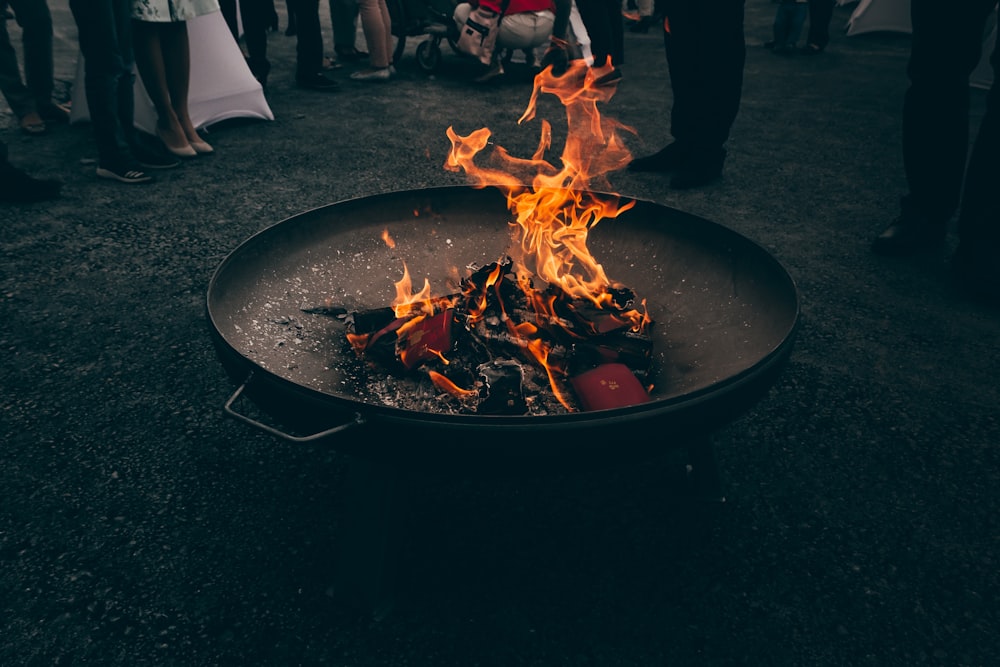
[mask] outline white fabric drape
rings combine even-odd
[[[187,21],[190,45],[191,69],[188,108],[193,123],[198,130],[224,120],[235,118],[251,118],[274,121],[274,115],[265,98],[261,85],[252,75],[239,46],[233,38],[220,11]],[[156,113],[141,80],[137,75],[135,87],[135,126],[146,133],[155,134]],[[84,59],[80,54],[73,88],[70,122],[89,121],[89,112],[85,92]]]

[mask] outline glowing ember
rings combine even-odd
[[[428,279],[415,293],[406,264],[391,307],[354,315],[349,321],[348,341],[359,356],[410,369],[422,368],[437,389],[480,412],[486,403],[499,412],[531,411],[531,399],[521,391],[526,371],[518,357],[541,369],[551,393],[566,411],[615,407],[649,401],[647,390],[636,377],[650,373],[651,353],[647,329],[653,323],[645,311],[645,300],[637,310],[631,290],[612,281],[587,246],[588,232],[603,219],[614,218],[635,205],[607,192],[611,189],[605,175],[623,167],[632,159],[619,133],[634,130],[600,115],[597,106],[613,97],[617,85],[595,85],[602,72],[576,60],[562,77],[554,77],[550,67],[536,75],[529,105],[517,123],[534,119],[539,93],[556,94],[566,110],[567,138],[558,166],[544,160],[552,138],[551,124],[542,119],[539,145],[531,159],[515,158],[499,145],[492,152],[493,168],[478,167],[474,161],[489,144],[490,132],[486,127],[463,137],[449,127],[446,134],[453,144],[444,168],[466,173],[476,187],[496,187],[506,194],[517,258],[500,258],[488,267],[475,267],[453,296],[432,296]],[[386,230],[382,239],[392,248],[395,244]]]

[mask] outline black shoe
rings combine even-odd
[[[1000,252],[994,248],[991,252],[989,244],[976,246],[973,250],[971,244],[961,242],[950,260],[951,275],[957,289],[972,298],[1000,306]]]
[[[335,47],[334,50],[338,60],[345,62],[356,62],[369,57],[369,53],[358,50],[354,47]]]
[[[941,246],[946,234],[946,225],[932,223],[921,217],[913,215],[900,215],[877,237],[873,240],[871,248],[877,254],[885,256],[909,256]]]
[[[799,51],[800,54],[807,55],[818,55],[822,53],[824,49],[817,45],[809,43],[802,47]]]
[[[340,85],[334,80],[329,78],[321,72],[317,72],[311,76],[297,79],[297,85],[301,88],[311,90],[331,92],[335,92],[340,90]]]
[[[144,141],[137,138],[135,145],[131,146],[131,151],[139,165],[147,169],[169,169],[177,167],[181,164],[180,160],[158,147],[154,147],[151,141]]]
[[[59,196],[62,183],[55,180],[34,178],[21,170],[9,165],[5,165],[0,170],[0,202],[15,203],[30,203],[54,199]]]
[[[98,166],[96,172],[99,177],[117,181],[128,184],[136,184],[147,183],[153,180],[151,175],[146,173],[139,164],[122,164],[120,165]]]
[[[628,171],[639,172],[658,172],[662,173],[674,171],[679,168],[683,158],[681,150],[676,143],[672,143],[654,154],[644,157],[634,159],[627,165]]]

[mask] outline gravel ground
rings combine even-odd
[[[826,55],[779,58],[760,46],[770,36],[773,2],[749,0],[745,94],[722,181],[697,191],[671,192],[660,176],[613,173],[616,190],[717,221],[771,250],[796,281],[801,296],[801,323],[788,366],[761,402],[712,437],[727,503],[703,503],[685,495],[673,475],[677,454],[591,471],[492,479],[418,473],[407,487],[407,529],[398,534],[399,573],[391,613],[377,617],[340,603],[335,586],[348,506],[344,486],[350,458],[328,447],[290,444],[225,417],[221,408],[234,389],[213,349],[205,316],[206,287],[217,265],[243,240],[278,221],[325,204],[385,192],[464,183],[463,176],[443,171],[449,125],[462,134],[486,125],[514,155],[531,154],[538,125],[516,125],[530,92],[530,76],[514,70],[503,84],[482,88],[467,84],[468,64],[447,51],[435,76],[422,74],[408,45],[396,81],[384,86],[353,82],[337,69],[344,90],[330,96],[293,87],[294,37],[270,36],[273,69],[268,94],[275,121],[228,122],[207,129],[218,154],[161,174],[155,185],[130,187],[96,179],[89,127],[57,127],[45,137],[23,137],[6,107],[0,125],[16,165],[66,182],[58,201],[1,209],[0,303],[2,464],[0,473],[0,665],[536,665],[994,665],[1000,652],[1000,422],[1000,312],[961,297],[947,282],[946,253],[894,262],[871,255],[867,245],[895,214],[903,184],[898,136],[909,38],[899,35],[845,36],[837,30]],[[636,129],[632,152],[649,153],[668,141],[669,90],[660,37],[627,32],[625,78],[604,111]],[[76,65],[75,27],[64,3],[51,3],[57,27],[57,75],[66,94]],[[972,89],[973,114],[982,115],[985,92]],[[846,21],[850,7],[836,9],[834,27]]]

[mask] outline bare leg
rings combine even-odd
[[[168,83],[168,70],[162,37],[173,24],[133,21],[133,38],[136,67],[157,114],[157,135],[171,152],[177,155],[194,155],[194,149],[190,146],[185,129],[177,116]]]
[[[174,113],[189,143],[194,143],[201,140],[190,118],[188,105],[190,76],[190,61],[189,40],[186,22],[166,23],[161,30],[161,45],[165,70],[165,80]]]

